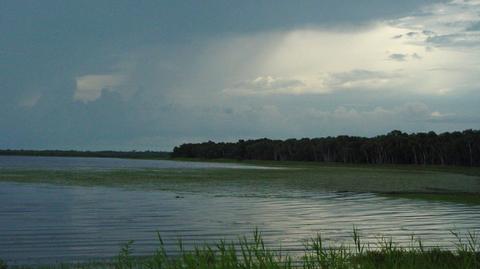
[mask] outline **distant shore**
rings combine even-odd
[[[163,151],[109,151],[111,150],[103,151],[89,151],[67,150],[32,150],[4,149],[0,151],[0,156],[27,156],[60,157],[86,157],[109,158],[121,158],[144,159],[165,159],[170,157],[171,153]]]

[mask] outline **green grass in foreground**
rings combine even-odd
[[[259,232],[255,232],[252,239],[242,238],[236,243],[228,243],[222,240],[213,246],[209,245],[198,246],[193,250],[185,250],[180,241],[179,246],[179,254],[172,256],[167,254],[160,236],[159,241],[160,245],[153,255],[148,257],[132,257],[132,241],[124,245],[115,259],[107,262],[95,262],[83,264],[62,264],[49,266],[31,267],[11,267],[16,268],[110,268],[120,269],[147,268],[179,269],[183,268],[228,269],[241,269],[298,268],[311,269],[315,268],[330,269],[368,269],[372,268],[399,269],[412,269],[416,268],[427,269],[453,269],[457,268],[468,269],[480,269],[480,245],[475,234],[469,233],[462,237],[456,234],[458,241],[455,245],[456,250],[442,250],[438,248],[424,248],[420,240],[412,240],[412,246],[405,248],[399,247],[390,240],[381,237],[375,246],[366,245],[362,243],[358,231],[353,229],[353,244],[348,246],[342,246],[331,248],[324,245],[321,236],[317,235],[306,243],[303,255],[299,257],[293,257],[287,254],[271,250],[265,245]],[[0,262],[0,269],[6,269],[8,265]]]
[[[286,192],[290,190],[371,192],[392,197],[422,199],[475,204],[480,204],[480,168],[400,165],[363,165],[299,162],[246,161],[237,163],[275,167],[284,169],[142,169],[96,170],[44,170],[0,169],[0,181],[10,181],[30,183],[49,183],[67,185],[94,186],[115,186],[153,190],[158,189],[176,191],[213,191],[223,187],[222,191],[238,192],[242,195],[250,195],[249,191],[266,190],[272,193]],[[232,160],[221,160],[227,162]]]

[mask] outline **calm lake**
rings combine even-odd
[[[45,169],[141,169],[145,168],[164,169],[192,169],[225,168],[231,168],[240,169],[244,168],[253,169],[271,169],[267,167],[243,165],[232,163],[193,162],[182,161],[158,160],[125,159],[115,158],[96,158],[74,157],[41,157],[19,156],[0,156],[0,168],[10,168]]]
[[[413,234],[423,240],[426,245],[452,246],[453,238],[449,230],[480,232],[480,206],[404,199],[392,199],[368,193],[339,193],[297,189],[280,191],[260,182],[247,188],[226,181],[224,185],[210,186],[207,191],[194,184],[186,185],[181,188],[158,190],[131,189],[124,187],[89,187],[7,182],[0,182],[0,258],[12,264],[26,264],[81,261],[111,257],[117,254],[121,244],[134,239],[134,255],[149,255],[159,245],[155,233],[160,232],[169,250],[173,252],[180,237],[187,248],[196,243],[211,242],[221,239],[235,239],[239,236],[250,235],[257,226],[269,244],[281,245],[283,250],[292,252],[303,249],[302,242],[320,232],[328,242],[350,242],[353,224],[357,226],[367,242],[376,242],[379,235],[391,236],[395,241],[407,244]],[[241,165],[208,163],[89,158],[0,157],[0,168],[71,169],[161,168],[196,169],[223,168],[249,168]]]

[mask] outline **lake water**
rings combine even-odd
[[[7,182],[0,182],[0,257],[10,263],[24,264],[82,261],[116,256],[121,244],[134,239],[134,254],[139,255],[151,254],[158,245],[155,233],[160,232],[169,251],[174,252],[177,241],[180,237],[186,247],[191,247],[194,243],[213,242],[219,239],[234,239],[239,236],[251,234],[256,226],[262,232],[267,243],[273,246],[281,246],[283,250],[295,252],[303,249],[303,241],[320,232],[328,242],[349,242],[354,224],[359,228],[366,241],[376,242],[379,235],[391,236],[395,241],[407,244],[413,234],[422,238],[426,245],[452,246],[453,238],[449,230],[480,232],[480,206],[402,199],[391,199],[367,193],[336,193],[299,189],[279,191],[260,182],[249,188],[236,188],[236,184],[211,186],[208,191],[198,191],[194,185],[187,185],[181,190],[147,190],[110,187],[89,187]],[[57,167],[59,162],[72,162],[71,158],[56,158],[48,168]],[[108,169],[105,165],[92,165],[93,160],[81,160],[89,163],[88,167]],[[190,167],[191,163],[173,165]],[[208,163],[209,167],[225,165]],[[155,167],[166,165],[163,161]],[[43,159],[42,164],[50,161]]]
[[[140,169],[144,168],[163,169],[180,169],[225,168],[232,168],[239,169],[243,168],[254,169],[271,169],[267,167],[245,165],[230,163],[195,162],[162,160],[121,159],[119,158],[96,158],[74,157],[42,157],[20,156],[0,156],[0,168],[12,168],[19,169],[23,168],[34,169],[124,169]]]

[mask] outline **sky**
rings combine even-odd
[[[279,139],[344,135],[375,136],[395,129],[410,133],[431,131],[440,132],[480,128],[480,0],[426,1],[358,0],[290,1],[286,0],[256,1],[146,1],[102,0],[70,1],[0,0],[0,148],[24,149],[131,150],[170,150],[181,143],[207,141],[230,141],[264,137]]]

